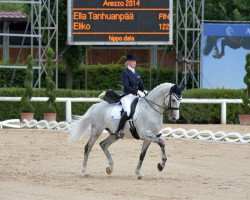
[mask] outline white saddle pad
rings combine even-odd
[[[116,106],[112,107],[111,112],[111,119],[118,120],[122,117],[121,116],[122,106],[120,105],[114,105]],[[137,118],[138,110],[139,105],[140,107],[140,101],[139,101],[135,110],[135,112],[133,116],[133,120],[134,122]]]
[[[111,118],[114,119],[119,120],[121,118],[121,114],[122,106],[121,105],[118,105],[114,106],[111,110]]]

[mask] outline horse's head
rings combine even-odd
[[[186,84],[179,87],[177,85],[173,85],[170,90],[169,94],[166,96],[165,100],[165,104],[170,112],[169,113],[169,118],[171,121],[175,121],[179,119],[179,108],[182,97],[182,91],[185,89],[186,85]]]

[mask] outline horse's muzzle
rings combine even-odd
[[[179,118],[179,114],[176,110],[175,112],[171,112],[169,116],[169,119],[174,122],[178,120]]]

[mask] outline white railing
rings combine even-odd
[[[226,124],[227,122],[227,103],[234,103],[238,104],[242,103],[242,99],[184,99],[183,98],[182,103],[186,103],[203,104],[221,104],[221,124]]]
[[[98,102],[102,101],[98,98],[56,98],[56,102],[65,102],[66,107],[65,112],[66,116],[66,120],[67,122],[71,122],[72,110],[72,102]],[[21,97],[0,97],[0,101],[21,101]],[[31,101],[36,102],[46,102],[48,99],[48,97],[33,97],[32,96]]]
[[[242,103],[242,100],[240,99],[184,99],[183,98],[182,103],[204,104],[221,104],[221,124],[226,124],[227,122],[227,104],[230,103],[234,103],[238,104]],[[66,110],[65,108],[66,120],[67,122],[71,122],[72,110],[72,102],[98,102],[103,101],[98,98],[56,98],[56,102],[65,102]],[[11,101],[20,101],[21,99],[21,97],[0,97],[0,101],[6,101],[10,102]],[[31,100],[31,101],[36,102],[45,102],[49,99],[46,97],[33,97]]]

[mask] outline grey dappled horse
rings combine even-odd
[[[140,169],[147,150],[152,141],[160,146],[162,153],[162,157],[161,161],[157,166],[159,171],[162,171],[165,165],[167,158],[165,151],[165,143],[160,137],[159,131],[160,132],[163,122],[163,113],[165,109],[169,110],[169,118],[173,121],[179,119],[179,108],[182,90],[184,90],[185,86],[179,87],[176,85],[169,83],[163,83],[155,88],[144,97],[139,99],[135,113],[134,124],[137,130],[139,136],[143,141],[143,143],[139,161],[135,172],[140,179],[142,176]],[[115,106],[105,101],[92,105],[84,115],[78,120],[71,124],[68,141],[72,142],[74,141],[78,141],[89,127],[91,131],[89,140],[85,147],[83,167],[83,173],[87,174],[86,168],[89,154],[94,144],[105,129],[109,131],[110,135],[100,143],[100,145],[106,156],[110,166],[106,168],[106,172],[111,175],[114,163],[108,148],[110,145],[118,140],[113,134],[117,128],[119,121],[111,118],[111,109]],[[123,130],[124,134],[124,138],[128,138],[132,139],[133,137],[130,131],[130,124],[127,122]]]

